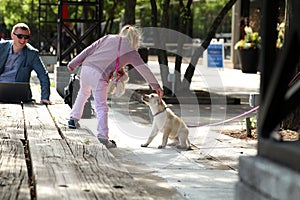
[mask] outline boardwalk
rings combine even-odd
[[[70,108],[65,104],[61,103],[49,106],[36,104],[5,104],[1,103],[0,109],[0,199],[73,199],[151,199],[145,190],[137,185],[126,169],[119,164],[108,150],[101,144],[90,130],[86,129],[68,129],[66,122],[69,116]]]

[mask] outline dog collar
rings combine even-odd
[[[153,115],[153,117],[154,117],[166,111],[167,107],[166,106],[163,110],[158,112]]]

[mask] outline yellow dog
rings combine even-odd
[[[171,109],[167,107],[164,101],[156,94],[152,93],[153,94],[142,96],[142,101],[149,106],[151,111],[153,115],[153,121],[152,130],[150,135],[146,143],[141,145],[143,147],[147,147],[152,141],[158,133],[159,131],[163,132],[163,136],[162,143],[158,148],[165,148],[167,144],[169,138],[175,140],[175,145],[177,145],[177,148],[189,150],[191,149],[191,145],[188,137],[189,131],[186,125],[183,120],[174,114]]]

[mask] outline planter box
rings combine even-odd
[[[258,69],[259,61],[259,49],[239,49],[239,57],[241,65],[242,72],[245,73],[257,73]]]

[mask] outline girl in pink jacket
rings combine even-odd
[[[108,119],[107,91],[109,79],[116,68],[116,59],[119,54],[119,69],[129,64],[133,65],[137,71],[141,74],[148,83],[157,93],[161,97],[163,96],[163,92],[157,80],[141,58],[137,50],[138,50],[140,38],[140,33],[138,29],[129,25],[123,27],[118,35],[107,35],[94,42],[73,59],[67,66],[70,71],[74,71],[78,66],[82,66],[80,77],[80,88],[75,102],[72,109],[68,123],[69,128],[75,128],[78,126],[78,122],[81,118],[83,113],[85,103],[92,93],[93,94],[98,123],[97,128],[98,135],[97,133],[98,140],[108,148],[113,148],[117,146],[113,140],[109,140]],[[121,40],[120,47],[118,45]]]

